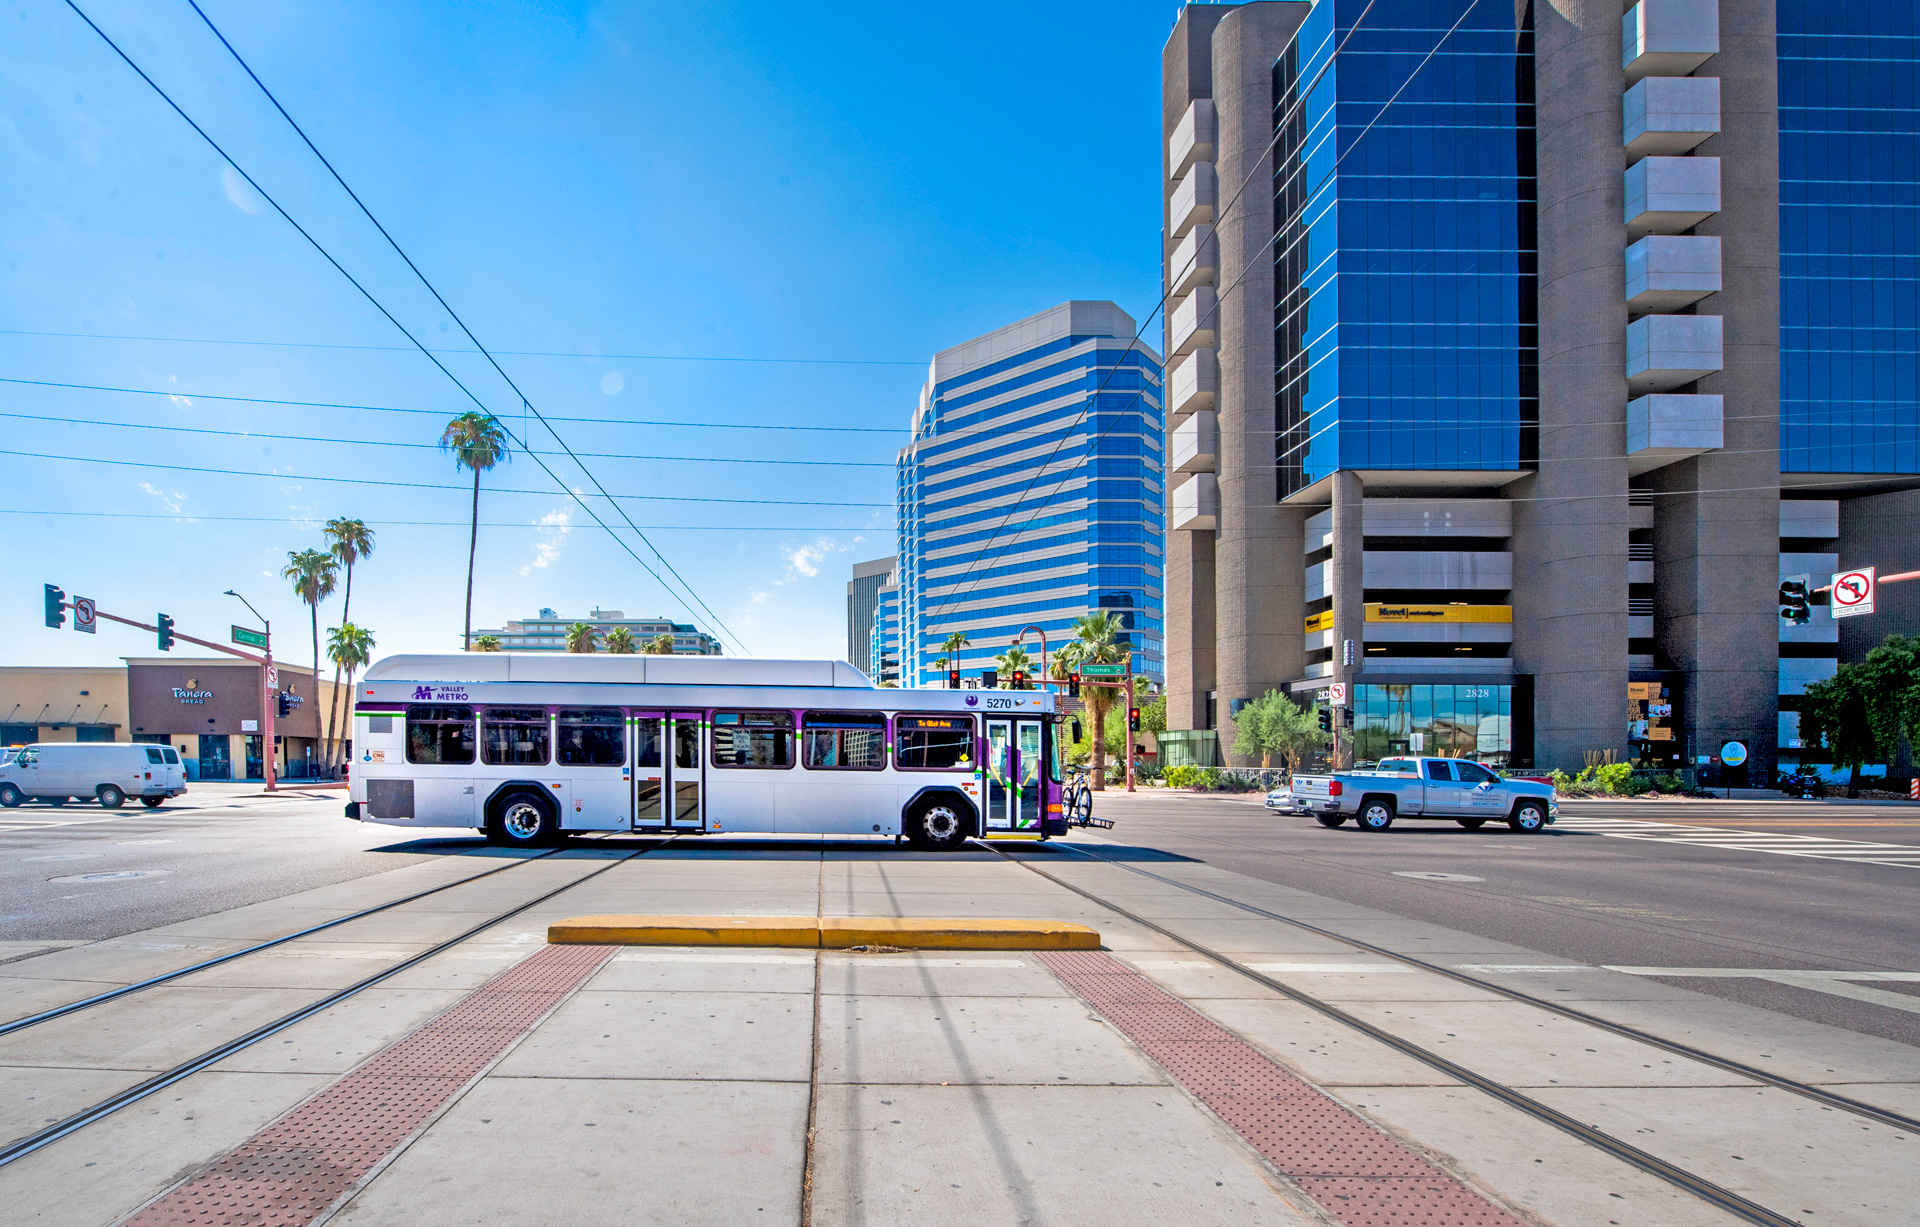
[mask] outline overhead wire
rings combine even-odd
[[[598,478],[572,450],[551,422],[547,420],[477,336],[322,152],[200,6],[197,0],[187,0],[190,6],[350,198],[412,272],[519,399],[523,407],[534,415],[593,485],[687,593],[713,621],[715,627],[749,656],[753,653],[743,643],[605,491]]]

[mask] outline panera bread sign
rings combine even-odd
[[[196,679],[189,678],[185,687],[172,687],[171,691],[175,699],[183,705],[204,705],[215,696],[212,690],[198,689]]]

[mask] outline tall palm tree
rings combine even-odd
[[[328,551],[308,549],[288,552],[288,562],[281,572],[282,578],[289,580],[300,600],[309,605],[312,628],[313,672],[316,693],[315,698],[317,712],[317,685],[320,674],[320,640],[317,611],[319,603],[335,591],[338,563]],[[272,753],[272,747],[266,747],[266,753]]]
[[[1119,637],[1124,628],[1116,615],[1102,608],[1075,620],[1073,628],[1080,651],[1080,663],[1114,664],[1129,661],[1133,646]],[[1106,719],[1118,696],[1118,691],[1112,686],[1094,685],[1083,690],[1083,702],[1090,713],[1093,735],[1091,785],[1095,790],[1104,790]]]
[[[598,650],[599,631],[589,623],[577,622],[568,627],[566,634],[567,652],[572,653],[592,653]]]
[[[450,420],[440,440],[440,447],[454,457],[457,469],[469,469],[473,474],[473,485],[469,561],[463,629],[463,650],[472,650],[471,613],[473,578],[477,546],[478,509],[481,474],[509,457],[506,431],[492,415],[467,410]]]
[[[374,533],[362,520],[340,517],[329,521],[322,530],[329,543],[329,552],[344,567],[345,579],[341,621],[343,626],[350,622],[352,579],[354,564],[374,551]],[[322,756],[323,763],[336,766],[340,742],[335,738],[341,692],[340,688],[341,668],[336,664]]]
[[[495,635],[479,635],[473,640],[472,650],[478,652],[498,652],[502,650],[501,640]]]
[[[1048,675],[1053,681],[1064,682],[1069,680],[1085,655],[1085,646],[1077,640],[1070,640],[1050,655]]]
[[[1014,644],[1004,652],[995,657],[998,674],[1010,678],[1014,672],[1026,672],[1032,669],[1033,661],[1022,645]]]
[[[960,667],[958,657],[960,652],[971,644],[964,633],[956,631],[948,635],[942,642],[942,651],[951,663],[946,667],[950,669]]]
[[[607,633],[605,639],[607,651],[614,654],[633,654],[637,648],[630,629],[623,626],[617,626]]]
[[[342,624],[328,631],[327,655],[336,665],[336,677],[339,670],[344,669],[346,675],[348,692],[351,693],[354,677],[358,670],[370,662],[374,639],[367,629],[344,620]]]

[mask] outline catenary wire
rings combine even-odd
[[[319,524],[319,517],[253,517],[198,515],[185,512],[169,513],[146,513],[53,509],[0,509],[0,515],[109,518],[182,522],[234,523]],[[856,533],[874,531],[878,529],[843,526],[747,525],[647,525],[653,531],[793,532]],[[468,529],[470,521],[412,521],[381,518],[381,529],[412,527],[439,527]],[[566,524],[545,524],[533,521],[493,522],[483,521],[480,526],[490,528],[513,528],[555,531],[578,527]]]
[[[327,158],[195,0],[187,0],[190,6],[333,178],[461,330],[528,410],[538,419],[552,437],[603,497],[608,497],[600,481],[525,394],[432,283]],[[618,515],[708,616],[713,620],[714,625],[748,655],[753,654],[615,502],[607,499]]]
[[[73,0],[64,2],[137,75],[285,220],[306,242],[463,393],[485,416],[497,423],[506,435],[525,451],[525,443],[501,420],[361,283],[269,193],[125,51]],[[638,554],[607,525],[589,503],[536,454],[530,458],[601,527],[691,615],[693,611]],[[359,484],[397,484],[401,483],[363,483]]]

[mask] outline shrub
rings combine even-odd
[[[1193,765],[1176,765],[1167,767],[1163,774],[1164,781],[1169,788],[1187,788],[1192,787],[1198,774],[1203,769]]]
[[[1652,780],[1653,791],[1665,794],[1673,794],[1681,792],[1683,788],[1683,782],[1677,774],[1669,773],[1661,773],[1655,775]]]

